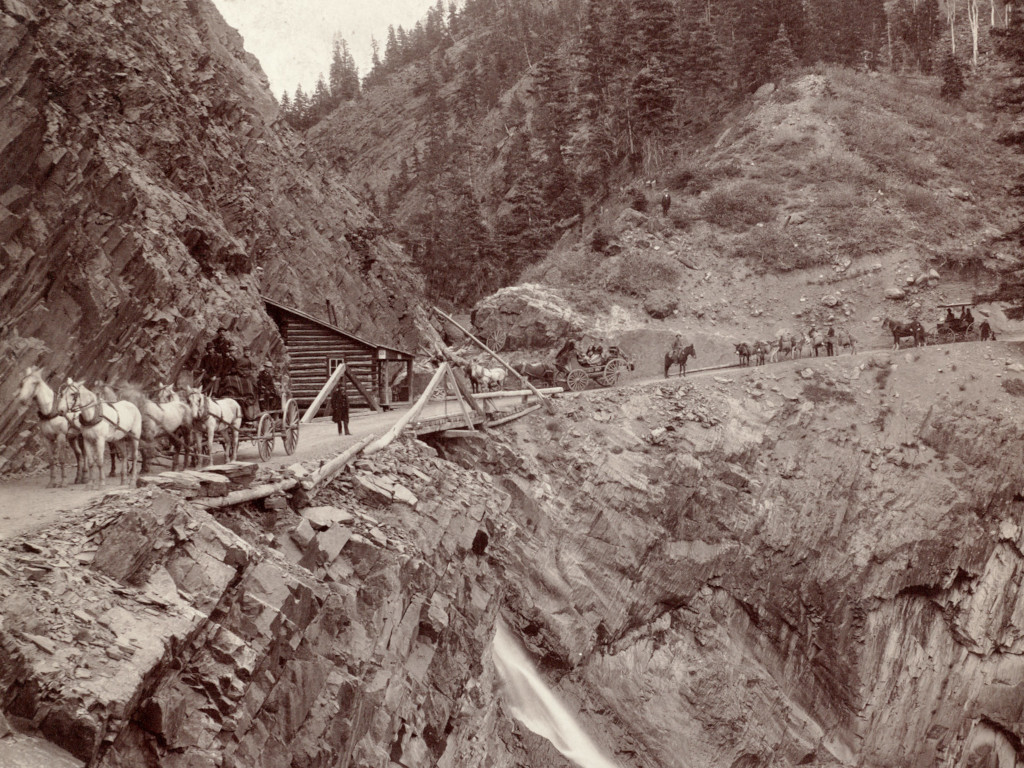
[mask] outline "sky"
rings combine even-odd
[[[328,75],[334,36],[339,34],[345,39],[363,77],[368,73],[371,59],[371,36],[377,39],[382,56],[389,24],[409,29],[424,18],[428,10],[437,0],[213,0],[228,23],[239,31],[244,39],[246,49],[258,58],[270,81],[272,92],[279,98],[286,89],[291,95],[300,83],[307,94],[312,90],[320,73]]]

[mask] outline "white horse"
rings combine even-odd
[[[38,365],[27,368],[21,383],[17,397],[22,404],[27,404],[34,399],[36,403],[39,420],[39,432],[43,437],[48,448],[50,463],[50,481],[47,487],[62,487],[65,482],[64,459],[69,443],[77,459],[76,483],[84,481],[85,469],[83,450],[78,429],[72,429],[69,420],[57,410],[55,393],[46,383]],[[57,476],[58,466],[60,478],[58,482]]]
[[[173,385],[161,383],[158,387],[155,402],[148,403],[144,416],[148,416],[154,427],[158,437],[166,435],[174,445],[175,451],[172,461],[172,471],[176,468],[178,455],[183,446],[183,467],[187,467],[191,456],[193,443],[194,423],[191,406],[174,390]]]
[[[225,447],[228,461],[234,461],[236,457],[242,420],[242,409],[238,402],[229,398],[224,398],[215,400],[196,388],[186,387],[186,398],[192,413],[193,422],[197,428],[205,428],[209,458],[212,464],[214,435],[227,429],[228,437]]]
[[[112,403],[102,402],[80,382],[69,378],[59,394],[57,410],[68,419],[71,425],[79,429],[84,440],[88,476],[96,470],[96,480],[89,485],[95,489],[102,488],[104,479],[103,464],[104,452],[108,442],[129,441],[130,451],[124,451],[121,466],[121,482],[125,484],[128,460],[132,461],[130,488],[136,485],[139,472],[139,443],[141,438],[143,420],[139,406],[125,399]]]
[[[485,368],[474,360],[471,365],[471,370],[470,377],[474,387],[474,391],[481,391],[500,390],[504,387],[504,383],[507,373],[503,367],[489,368]]]

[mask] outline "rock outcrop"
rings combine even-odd
[[[489,336],[499,329],[505,333],[507,347],[515,349],[558,349],[567,339],[576,337],[585,330],[586,322],[582,315],[575,311],[558,291],[536,284],[524,284],[501,289],[477,303],[471,316],[473,325],[485,336]]]
[[[946,358],[937,350],[865,361],[846,358],[813,361],[784,377],[763,370],[569,396],[487,441],[449,438],[435,450],[410,440],[354,464],[301,513],[240,508],[211,515],[164,491],[142,490],[70,518],[64,528],[6,543],[0,550],[0,711],[17,728],[31,727],[95,765],[353,765],[460,766],[567,765],[550,744],[517,726],[502,701],[487,647],[499,612],[526,645],[551,687],[578,711],[584,728],[623,766],[895,765],[1012,766],[1024,760],[1022,619],[1024,419],[1012,393],[991,386],[972,400],[973,374],[935,365]],[[908,395],[931,379],[956,385],[929,402]]]
[[[99,0],[71,3],[54,0],[23,0],[0,3],[0,304],[0,467],[21,449],[22,409],[11,402],[19,371],[38,362],[53,376],[114,377],[148,385],[175,377],[222,325],[258,359],[282,359],[278,331],[262,307],[261,293],[325,318],[325,301],[332,301],[340,326],[367,337],[414,348],[423,325],[414,302],[420,285],[398,248],[386,239],[377,220],[282,121],[262,71],[209,0]]]

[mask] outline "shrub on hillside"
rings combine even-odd
[[[678,297],[675,292],[665,289],[656,289],[649,294],[644,300],[643,305],[646,312],[652,317],[656,319],[663,319],[670,316],[678,307]]]
[[[609,277],[607,287],[611,290],[632,296],[643,298],[656,289],[663,289],[676,286],[680,276],[680,269],[677,263],[670,257],[657,252],[642,252],[621,259],[617,267]]]
[[[593,232],[590,241],[591,248],[597,253],[602,254],[605,253],[610,242],[609,236],[603,229],[599,228]]]
[[[682,164],[672,169],[666,174],[665,179],[667,186],[673,189],[681,189],[693,194],[698,194],[710,188],[713,183],[712,177],[704,168],[690,164]]]
[[[828,261],[827,254],[819,254],[809,250],[775,227],[755,227],[737,239],[733,247],[732,256],[745,259],[767,271],[785,271],[815,266]]]
[[[648,212],[649,203],[645,194],[640,190],[632,190],[630,197],[630,207],[635,210],[644,213]]]
[[[758,223],[768,221],[772,218],[777,200],[775,191],[767,185],[750,180],[733,182],[719,187],[707,193],[701,204],[701,214],[704,219],[723,228],[741,230]]]

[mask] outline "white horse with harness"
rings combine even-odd
[[[83,450],[79,440],[80,434],[76,428],[72,428],[68,419],[56,409],[56,393],[46,384],[39,366],[30,366],[22,380],[17,398],[24,405],[35,399],[39,422],[39,431],[47,444],[50,460],[50,481],[48,487],[62,487],[65,481],[64,460],[66,448],[70,444],[76,457],[78,465],[75,482],[83,482],[85,470]],[[57,467],[61,478],[57,480]]]
[[[217,432],[228,431],[228,440],[225,444],[228,461],[234,461],[237,454],[241,426],[243,419],[242,409],[238,402],[230,398],[213,399],[197,388],[186,387],[186,398],[191,410],[193,421],[197,428],[205,427],[210,460],[212,462],[214,436]]]
[[[57,406],[57,411],[67,418],[71,426],[79,429],[85,444],[87,475],[96,470],[96,481],[89,484],[96,489],[102,488],[104,479],[103,460],[107,443],[126,440],[131,444],[131,452],[124,452],[121,468],[121,482],[125,483],[128,460],[132,461],[130,488],[136,485],[139,472],[139,444],[142,432],[143,419],[139,407],[126,399],[112,403],[101,401],[81,383],[69,378],[61,388]]]
[[[148,438],[168,437],[174,447],[171,469],[175,471],[179,453],[183,454],[183,467],[187,467],[191,453],[193,422],[192,411],[188,403],[182,400],[170,384],[160,384],[156,397],[156,401],[144,400],[142,410],[146,428],[144,435]]]

